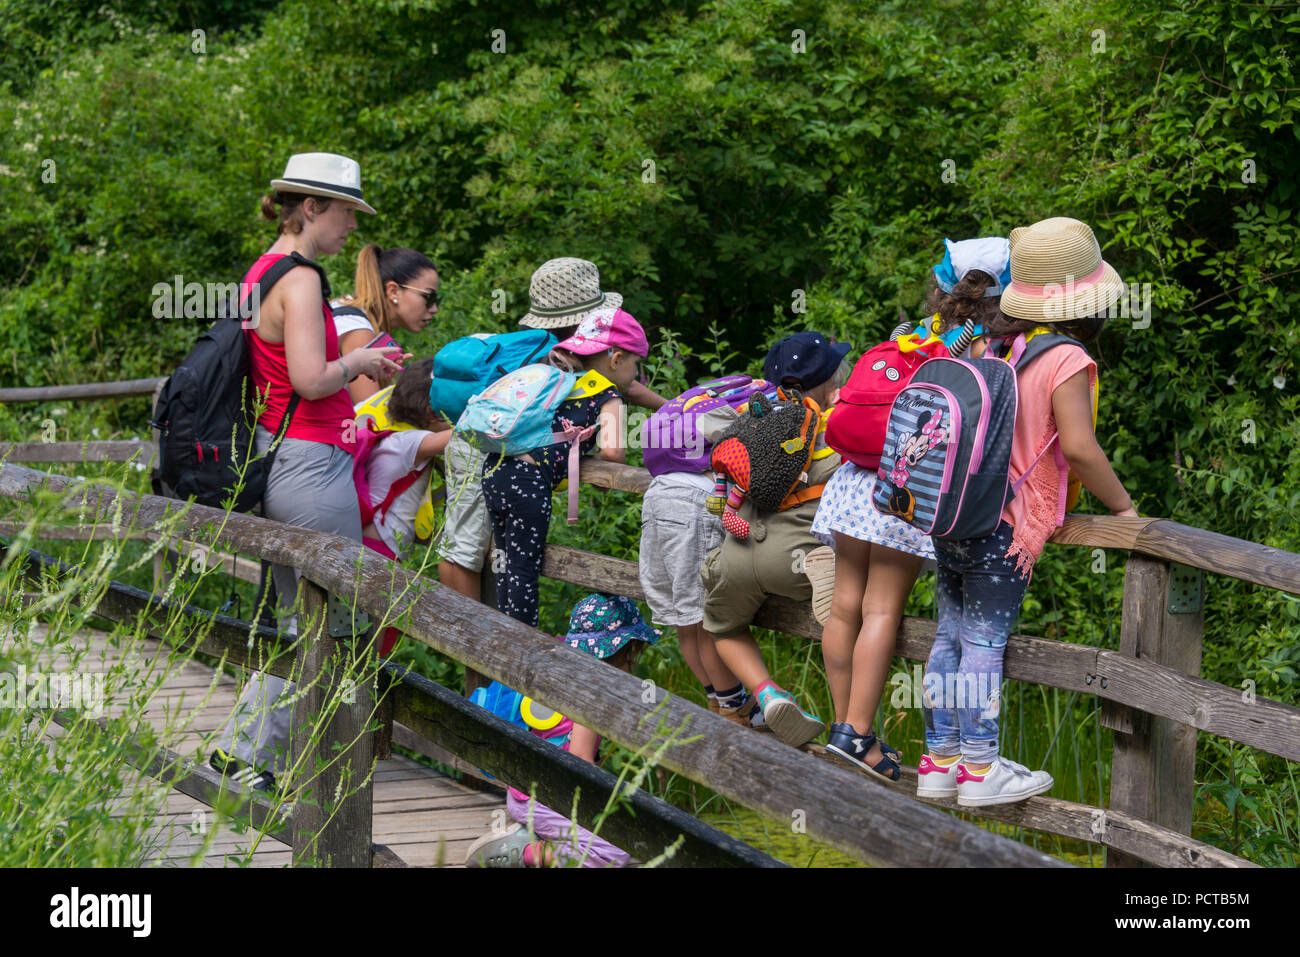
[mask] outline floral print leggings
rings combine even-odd
[[[1004,520],[990,536],[954,542],[936,539],[938,626],[924,677],[924,716],[926,745],[930,754],[946,756],[961,755],[965,761],[978,764],[991,762],[998,754],[999,721],[1003,664],[1006,644],[1026,591],[1029,578],[1017,571],[1015,561],[1007,556],[1012,540],[1013,527]]]

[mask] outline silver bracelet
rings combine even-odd
[[[350,370],[346,365],[343,359],[341,357],[335,361],[337,361],[344,372],[344,383],[345,385],[352,380],[353,376],[350,374]]]

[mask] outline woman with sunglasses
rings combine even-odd
[[[383,248],[372,243],[361,250],[356,267],[355,295],[332,303],[341,353],[346,357],[351,351],[363,348],[380,333],[392,334],[401,328],[413,333],[420,333],[436,313],[440,299],[438,289],[440,280],[434,263],[418,251],[404,247]],[[348,388],[353,403],[363,402],[391,383],[392,373],[382,373],[378,379],[363,374],[351,381]]]

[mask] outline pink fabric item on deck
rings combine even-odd
[[[1019,403],[1010,458],[1010,475],[1019,478],[1052,439],[1057,430],[1052,405],[1052,394],[1063,383],[1081,371],[1088,370],[1090,389],[1096,389],[1096,363],[1083,349],[1062,346],[1048,350],[1028,364],[1018,375]],[[1063,474],[1054,455],[1046,454],[1039,459],[1016,497],[1004,510],[1002,517],[1013,526],[1013,541],[1007,556],[1015,559],[1017,570],[1029,576],[1048,539],[1056,530],[1063,498],[1067,493],[1067,474]]]
[[[552,844],[555,856],[566,861],[582,858],[582,866],[590,868],[626,867],[630,860],[630,855],[582,827],[574,825],[567,817],[529,798],[529,796],[511,787],[508,792],[507,811],[511,818],[527,827],[531,808],[533,833]],[[574,836],[576,826],[576,845]]]

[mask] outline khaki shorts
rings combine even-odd
[[[803,602],[811,601],[812,586],[802,570],[804,556],[822,543],[806,532],[807,520],[798,529],[790,527],[788,520],[774,519],[767,523],[767,533],[761,543],[751,539],[741,540],[725,534],[722,545],[709,553],[700,575],[706,592],[703,623],[705,630],[718,637],[732,637],[751,625],[755,615],[767,598],[776,595]],[[816,508],[816,501],[798,508]]]
[[[491,520],[483,497],[482,484],[483,452],[472,447],[459,435],[454,435],[447,446],[444,455],[446,501],[444,526],[437,545],[438,558],[479,573],[484,566],[492,534]]]
[[[667,483],[656,477],[645,494],[642,511],[642,529],[638,563],[640,580],[652,613],[652,622],[657,625],[675,627],[697,624],[703,617],[704,590],[699,572],[709,551],[720,544],[724,533],[719,519],[705,509],[705,500],[710,491],[688,485]]]

